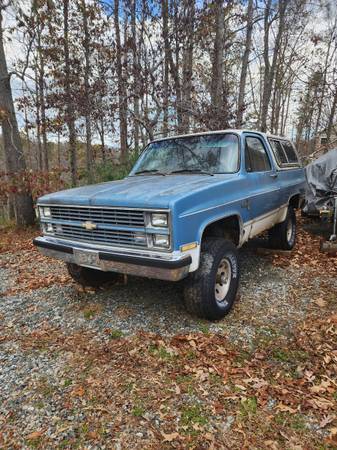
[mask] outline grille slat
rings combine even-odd
[[[145,226],[144,215],[143,211],[108,209],[104,208],[100,209],[93,208],[55,207],[51,207],[51,214],[53,218],[67,220],[78,220],[83,222],[88,221],[93,221],[96,223],[104,223],[113,225],[117,225],[143,227]]]
[[[62,223],[61,225],[53,224],[54,236],[86,242],[97,242],[110,245],[138,247],[147,247],[147,243],[135,239],[135,232],[132,230],[115,230],[104,228],[104,225],[139,228],[145,233],[145,220],[143,211],[139,211],[124,209],[93,208],[87,207],[71,207],[51,206],[51,219],[74,222],[78,221],[78,225]],[[83,222],[92,222],[99,226],[93,230],[88,230],[83,227]]]

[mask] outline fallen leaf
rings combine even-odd
[[[334,415],[329,415],[325,417],[324,417],[321,421],[319,425],[321,429],[322,428],[323,428],[334,420],[337,417]]]
[[[321,298],[319,298],[315,300],[314,299],[314,303],[320,307],[325,307],[327,303],[324,299],[320,297]]]
[[[268,440],[264,442],[265,446],[269,447],[273,450],[277,450],[279,448],[278,445],[277,441],[269,440]]]
[[[170,434],[166,434],[163,432],[161,432],[161,433],[164,438],[163,442],[171,442],[177,438],[178,436],[179,438],[179,433],[175,432]]]
[[[71,395],[73,396],[77,396],[82,397],[84,395],[84,391],[85,392],[83,387],[81,386],[77,388],[72,391]]]
[[[277,409],[282,412],[288,412],[292,414],[296,413],[297,411],[298,410],[294,409],[287,405],[280,403],[276,406],[276,410]]]
[[[27,436],[28,441],[29,440],[34,440],[39,439],[42,435],[43,433],[40,431],[36,431],[31,433]]]
[[[309,398],[308,403],[316,409],[326,410],[334,406],[334,403],[322,397],[315,397],[317,398],[310,399]]]

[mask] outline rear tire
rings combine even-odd
[[[278,224],[272,228],[269,232],[269,243],[272,248],[286,250],[290,250],[294,247],[296,240],[296,217],[294,209],[289,205],[286,219],[282,223]]]
[[[202,245],[202,250],[200,260],[200,265],[197,271],[191,273],[185,283],[184,298],[186,307],[189,312],[201,318],[212,320],[218,320],[223,318],[232,308],[237,292],[240,272],[239,267],[238,252],[236,247],[231,241],[218,238],[207,238]]]
[[[76,264],[72,263],[67,263],[68,274],[73,278],[74,282],[75,281],[83,286],[94,287],[98,287],[104,284],[117,278],[119,274],[112,272],[106,272],[95,269],[80,266]]]

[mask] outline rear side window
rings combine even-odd
[[[285,152],[280,142],[280,141],[272,139],[271,138],[270,143],[271,145],[277,160],[280,165],[287,164],[288,164],[288,160]]]
[[[259,138],[247,136],[246,138],[245,159],[245,163],[247,172],[254,172],[271,171],[271,166],[270,161],[265,148],[262,142]]]
[[[295,151],[291,143],[287,141],[282,141],[282,146],[286,154],[288,161],[290,164],[294,164],[298,163],[298,159]]]

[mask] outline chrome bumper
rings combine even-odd
[[[117,249],[110,249],[99,246],[96,248],[92,245],[87,246],[84,244],[58,240],[53,238],[45,237],[38,237],[32,241],[42,254],[71,263],[104,271],[109,271],[127,274],[173,281],[177,281],[187,276],[192,259],[190,255],[156,254],[141,254],[126,250],[122,252]],[[84,263],[81,257],[84,253],[92,256],[92,261],[90,264]]]

